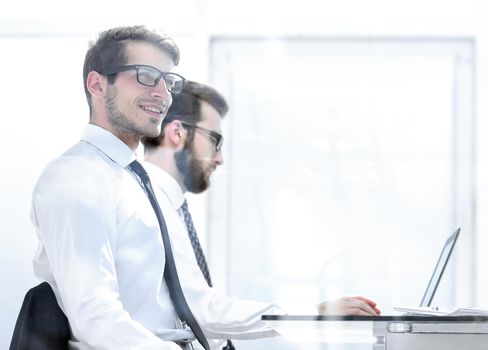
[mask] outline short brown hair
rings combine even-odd
[[[173,60],[175,65],[178,65],[180,56],[179,50],[174,41],[170,37],[156,33],[145,28],[145,26],[135,26],[117,27],[101,32],[95,42],[91,42],[84,61],[83,74],[84,88],[91,115],[92,110],[91,101],[91,96],[86,86],[88,74],[92,71],[100,72],[108,67],[122,65],[126,64],[128,60],[126,48],[129,41],[140,41],[149,43],[168,53]],[[114,82],[115,76],[109,76],[107,81],[111,84]]]
[[[143,136],[142,141],[146,150],[150,150],[159,146],[162,142],[164,138],[164,126],[175,120],[181,120],[192,124],[196,124],[202,119],[201,100],[206,102],[216,109],[222,118],[228,113],[229,107],[224,97],[215,89],[207,85],[187,80],[184,85],[182,92],[173,97],[173,101],[163,122],[161,134],[157,137],[149,138]]]

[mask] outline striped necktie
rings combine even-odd
[[[192,219],[191,214],[189,213],[187,201],[185,200],[181,208],[184,216],[184,220],[187,228],[188,233],[194,252],[198,265],[205,279],[210,287],[212,287],[212,283],[207,263],[204,253],[197,235]]]
[[[212,288],[212,283],[206,259],[195,229],[191,215],[189,212],[188,206],[186,199],[181,207],[188,233],[194,252],[198,265],[208,285]],[[227,340],[227,344],[223,348],[223,350],[234,350],[235,348],[231,340]]]

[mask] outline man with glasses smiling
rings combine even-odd
[[[282,314],[286,311],[275,303],[265,303],[239,299],[229,297],[212,287],[211,275],[188,210],[188,206],[184,196],[185,192],[201,193],[210,187],[210,177],[217,167],[223,164],[222,149],[223,141],[221,121],[228,111],[228,105],[223,96],[210,86],[190,81],[186,81],[182,92],[173,98],[173,103],[164,120],[161,134],[157,137],[144,137],[142,141],[145,147],[145,167],[148,171],[155,188],[158,200],[168,222],[172,243],[175,248],[175,258],[185,294],[191,307],[201,326],[215,339],[221,338],[221,344],[226,338],[239,339],[253,339],[272,336],[277,334],[261,322],[260,315],[265,314]],[[309,310],[324,314],[349,314],[378,315],[379,311],[374,302],[362,297],[350,297],[319,304],[317,311],[314,307]],[[232,343],[228,343],[224,349],[233,349]],[[220,345],[216,339],[211,345]]]
[[[114,28],[103,32],[87,51],[83,70],[84,84],[90,115],[80,141],[58,158],[47,165],[36,184],[32,198],[32,220],[39,239],[39,246],[34,259],[35,274],[40,280],[48,283],[68,320],[70,332],[67,348],[83,350],[94,349],[189,349],[195,336],[205,349],[209,349],[205,336],[185,302],[176,274],[164,219],[154,202],[154,195],[146,173],[136,159],[135,152],[143,136],[152,137],[159,135],[163,120],[172,102],[172,96],[182,91],[185,78],[171,71],[179,60],[179,50],[171,38],[148,30],[142,26]],[[39,334],[39,338],[35,339],[21,332],[14,336],[11,349],[53,349],[50,345],[44,346],[47,334]],[[18,345],[24,340],[33,345],[29,348]]]

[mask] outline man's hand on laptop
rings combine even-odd
[[[358,296],[352,297],[344,297],[334,300],[325,302],[318,305],[317,306],[320,315],[350,315],[373,316],[377,316],[381,314],[381,312],[377,307],[376,303],[364,297]]]

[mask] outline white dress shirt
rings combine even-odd
[[[181,349],[173,341],[192,338],[191,331],[177,328],[178,321],[163,276],[165,257],[160,228],[152,207],[136,176],[126,168],[136,157],[129,147],[111,133],[90,123],[85,129],[80,142],[49,164],[43,171],[33,192],[31,217],[40,243],[34,259],[34,270],[37,277],[51,285],[58,301],[69,320],[72,333],[69,349],[89,350],[119,349],[144,350]],[[160,191],[160,201],[170,234],[180,279],[189,305],[208,338],[235,337],[254,338],[276,334],[259,320],[262,313],[284,313],[272,304],[263,304],[234,299],[221,295],[207,286],[196,263],[191,245],[182,222],[169,200],[164,200]]]
[[[252,339],[275,336],[275,332],[261,321],[261,314],[285,314],[284,310],[275,303],[265,303],[229,297],[216,289],[209,287],[198,265],[188,234],[181,207],[185,199],[181,188],[173,177],[155,165],[145,162],[143,165],[150,177],[160,206],[168,226],[176,264],[181,284],[189,306],[208,339]],[[210,342],[213,348],[223,342]],[[198,349],[198,344],[194,341],[194,346]]]
[[[69,320],[72,332],[71,349],[151,350],[182,349],[171,340],[187,339],[193,335],[187,330],[176,329],[175,313],[163,277],[165,258],[161,234],[158,222],[148,198],[134,175],[126,168],[136,157],[127,145],[108,131],[93,125],[86,125],[81,141],[47,166],[43,172],[33,192],[31,217],[39,238],[39,246],[34,259],[34,270],[37,277],[51,285],[59,303]]]

